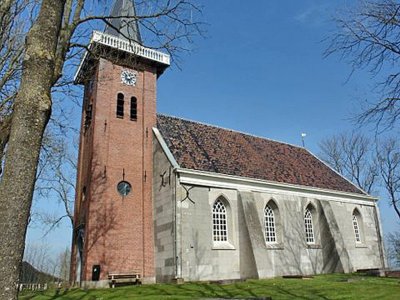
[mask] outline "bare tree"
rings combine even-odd
[[[321,153],[320,157],[339,173],[348,178],[354,183],[368,193],[372,192],[377,183],[381,184],[387,194],[389,202],[400,220],[400,146],[397,138],[385,138],[377,139],[372,143],[370,139],[360,134],[351,133],[353,134],[339,134],[323,140],[320,144]]]
[[[89,30],[84,24],[102,22],[111,26],[110,17],[90,12],[91,7],[96,8],[101,7],[107,1],[73,0],[38,0],[37,14],[32,17],[33,25],[29,27],[24,44],[21,76],[17,94],[13,103],[10,131],[4,161],[4,170],[0,184],[0,262],[0,298],[9,299],[17,299],[18,292],[16,288],[24,246],[24,239],[31,206],[38,161],[44,132],[51,115],[53,101],[51,94],[53,86],[67,84],[63,79],[63,69],[67,67],[66,62],[68,58],[77,56],[76,48],[82,40],[82,35]],[[172,54],[184,49],[183,43],[190,42],[193,35],[200,32],[198,25],[192,18],[198,9],[193,0],[150,0],[137,3],[147,7],[141,14],[132,18],[139,22],[146,31],[144,37],[150,41],[149,47],[164,49]],[[3,3],[15,4],[17,0],[7,0]]]
[[[329,37],[330,43],[325,53],[326,56],[337,53],[352,66],[353,70],[362,69],[368,70],[377,80],[376,89],[377,99],[373,99],[357,118],[358,122],[374,122],[379,126],[383,125],[386,128],[393,126],[400,117],[400,72],[398,67],[400,59],[400,2],[393,0],[365,0],[358,1],[356,5],[338,13],[338,16],[334,19],[337,25],[337,30],[333,37]]]
[[[0,4],[0,162],[3,156],[4,149],[8,140],[11,124],[11,119],[12,105],[19,85],[19,81],[21,74],[21,61],[23,50],[23,44],[25,32],[25,28],[27,23],[25,19],[21,17],[21,13],[29,7],[29,1],[21,0],[16,1],[6,0]]]
[[[61,251],[55,256],[51,254],[51,248],[45,243],[40,243],[36,244],[27,244],[24,255],[24,261],[34,268],[26,268],[23,270],[24,274],[21,274],[25,281],[24,283],[34,283],[38,282],[40,283],[51,282],[55,280],[60,279],[67,282],[69,278],[70,260],[71,253],[69,247]]]
[[[386,191],[391,205],[400,219],[400,145],[397,139],[391,138],[379,143],[378,149],[376,154],[383,186]]]
[[[347,178],[359,187],[368,193],[371,193],[377,181],[379,175],[377,165],[374,159],[374,148],[371,142],[368,138],[361,134],[352,132],[354,133],[346,134],[346,133],[335,135],[329,138],[324,139],[320,144],[321,153],[320,154],[321,158],[339,173]]]
[[[69,280],[70,266],[71,252],[69,248],[66,248],[65,250],[61,252],[58,256],[58,263],[57,261],[58,268],[58,272],[57,277],[61,279],[66,282]]]
[[[51,257],[50,248],[47,244],[43,243],[37,244],[30,244],[26,246],[24,257],[24,261],[28,262],[32,266],[36,269],[32,269],[24,270],[28,274],[23,274],[28,283],[45,282],[52,276],[48,275],[53,275],[54,271],[54,263]],[[41,274],[35,271],[44,272]]]
[[[400,232],[396,232],[394,233],[389,233],[386,239],[387,243],[387,251],[388,259],[393,262],[396,266],[400,266]]]
[[[77,150],[72,146],[68,146],[63,136],[56,138],[47,132],[44,137],[42,149],[39,161],[39,168],[37,174],[37,179],[35,189],[36,197],[43,199],[55,199],[63,206],[63,213],[60,215],[59,213],[46,211],[40,211],[36,213],[37,218],[48,228],[45,235],[58,226],[62,220],[67,219],[69,224],[73,227],[73,209],[75,193],[76,170],[77,168],[76,163],[77,159],[71,150]]]
[[[19,87],[22,65],[23,43],[30,20],[26,20],[26,16],[20,16],[29,10],[34,9],[36,0],[26,0],[10,1],[1,2],[0,9],[0,161],[2,160],[8,139],[11,126],[12,108],[16,93]],[[37,180],[42,184],[36,184],[35,190],[39,196],[46,196],[44,190],[49,190],[49,184],[44,188],[44,182],[49,183],[49,178],[53,178],[54,182],[50,185],[54,190],[58,189],[62,194],[67,174],[73,176],[74,172],[64,173],[60,173],[61,169],[65,169],[64,162],[67,166],[72,162],[61,154],[67,150],[63,142],[64,135],[75,133],[70,130],[70,125],[67,121],[69,115],[62,110],[62,104],[59,98],[53,96],[53,115],[49,122],[52,125],[47,127],[47,132],[43,141],[38,172],[37,173]],[[57,219],[68,216],[70,212],[72,198],[61,201],[69,204],[65,208],[69,207],[64,216],[59,216],[55,215],[51,217],[48,212],[35,213],[34,215],[38,216],[49,226],[57,226]],[[62,89],[62,97],[68,97],[73,99],[71,95],[71,89],[68,87]],[[60,90],[59,86],[52,89],[54,91]],[[60,132],[57,128],[61,128],[65,132]],[[0,164],[0,175],[2,172]],[[58,180],[58,184],[54,181]]]

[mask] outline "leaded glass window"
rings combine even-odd
[[[264,212],[264,217],[265,237],[265,241],[268,243],[272,243],[276,242],[276,236],[275,219],[274,212],[272,208],[268,205],[266,205]]]
[[[219,199],[214,203],[213,208],[213,214],[212,218],[213,222],[213,241],[217,242],[224,241],[228,241],[227,215],[227,211],[225,206],[223,202]]]
[[[355,213],[353,213],[352,218],[353,225],[355,237],[355,239],[357,243],[361,243],[361,239],[360,228],[358,223],[358,219]]]
[[[304,219],[305,224],[306,242],[309,243],[315,243],[314,233],[313,228],[313,224],[312,215],[311,211],[307,208],[305,212]]]

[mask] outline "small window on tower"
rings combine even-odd
[[[136,97],[131,97],[131,101],[130,114],[130,119],[136,121],[137,119],[137,101]]]
[[[82,202],[85,201],[86,197],[86,186],[84,186],[82,190]]]
[[[118,93],[117,98],[117,103],[116,116],[119,118],[123,118],[124,114],[124,95],[122,93]]]
[[[93,107],[91,103],[90,105],[88,105],[85,111],[85,128],[89,127],[91,123],[92,117],[92,113]]]
[[[92,93],[94,85],[94,80],[93,79],[89,81],[88,86],[88,92],[91,93]]]

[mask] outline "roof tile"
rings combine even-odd
[[[277,182],[362,194],[362,191],[327,166],[304,148],[262,138],[234,131],[165,115],[157,115],[157,126],[166,143],[179,165],[183,168],[244,177]]]

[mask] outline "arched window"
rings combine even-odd
[[[309,208],[306,208],[304,216],[305,230],[306,238],[306,242],[310,244],[316,243],[315,242],[314,232],[313,225],[313,217],[311,212]]]
[[[265,237],[265,241],[268,243],[273,243],[277,242],[276,235],[275,217],[273,209],[268,205],[266,205],[264,211],[264,219]]]
[[[223,202],[219,199],[217,199],[214,204],[213,207],[213,213],[212,217],[213,223],[213,241],[217,242],[222,241],[228,241],[227,215],[227,211],[225,206]]]
[[[124,114],[124,95],[122,93],[118,93],[117,97],[117,101],[116,116],[119,118],[123,118]]]
[[[356,243],[360,243],[362,242],[361,229],[360,227],[361,219],[360,213],[356,210],[355,209],[352,215],[352,220],[355,237],[355,239]]]
[[[137,101],[136,97],[131,97],[130,115],[130,119],[133,120],[137,121]]]

